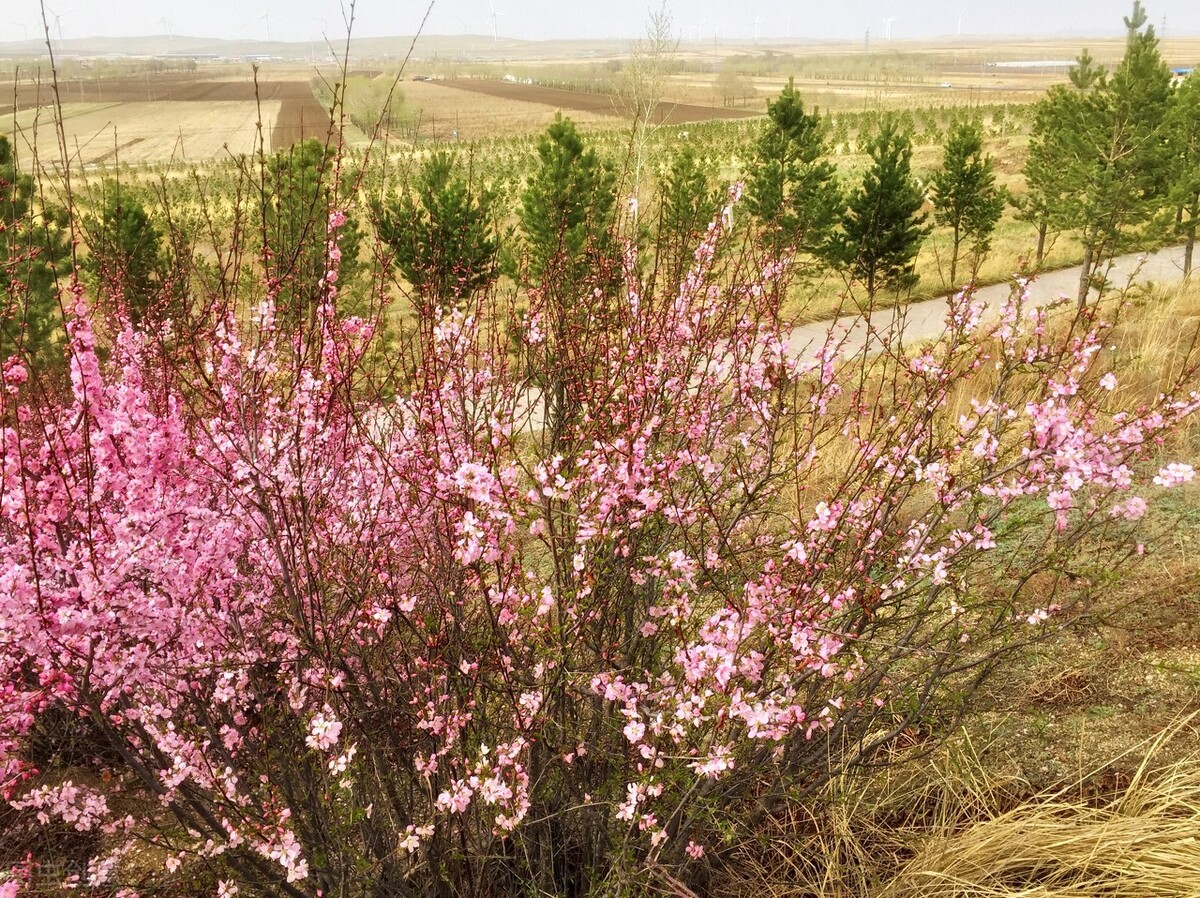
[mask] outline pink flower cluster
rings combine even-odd
[[[1105,416],[1101,403],[1116,383],[1099,373],[1106,326],[1090,319],[1066,339],[1019,294],[990,327],[968,295],[952,301],[941,341],[883,361],[854,356],[836,330],[812,358],[791,358],[778,316],[780,266],[724,287],[713,274],[721,228],[715,226],[679,290],[648,296],[628,259],[625,289],[603,309],[566,314],[547,296],[533,295],[518,365],[496,309],[450,312],[429,329],[410,388],[396,399],[363,391],[371,325],[336,315],[333,277],[312,333],[282,334],[269,296],[246,323],[230,313],[214,323],[198,369],[175,368],[131,328],[121,332],[102,363],[88,305],[77,289],[70,323],[71,395],[59,404],[35,402],[20,362],[5,363],[0,505],[0,785],[13,807],[84,829],[114,822],[115,796],[157,799],[141,818],[119,823],[133,833],[172,812],[186,836],[173,837],[172,864],[203,856],[287,892],[315,872],[348,877],[398,864],[408,876],[423,851],[471,845],[487,856],[537,822],[578,813],[648,856],[701,861],[704,826],[734,794],[751,794],[770,769],[803,780],[803,757],[828,757],[842,727],[906,699],[899,671],[985,636],[1003,620],[1019,635],[1063,609],[997,606],[983,586],[1012,517],[1053,540],[1145,514],[1143,463],[1162,438],[1200,408],[1198,395],[1183,389],[1134,414]],[[112,783],[112,801],[70,782],[46,785],[24,751],[40,717],[61,710],[91,721],[127,763]],[[1191,466],[1168,464],[1151,481],[1169,487],[1193,480]],[[913,643],[872,637],[902,618]]]

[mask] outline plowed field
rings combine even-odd
[[[196,161],[250,151],[257,146],[259,120],[269,151],[283,149],[306,137],[326,138],[330,116],[315,98],[306,80],[265,80],[256,85],[250,80],[203,80],[193,75],[165,74],[110,79],[68,80],[58,84],[69,153],[83,165],[114,162],[140,163],[173,160]],[[6,134],[16,133],[20,150],[28,162],[35,146],[44,158],[48,151],[57,156],[52,114],[54,92],[50,84],[23,83],[0,92],[0,126]]]
[[[464,79],[437,82],[450,87],[483,94],[507,101],[516,101],[554,107],[562,110],[625,118],[629,114],[620,106],[620,101],[608,94],[590,93],[503,81]],[[687,104],[659,103],[654,118],[655,124],[681,124],[714,120],[742,119],[758,114],[745,110]]]

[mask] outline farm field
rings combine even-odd
[[[623,127],[629,116],[610,93],[572,90],[497,80],[475,78],[404,82],[401,86],[404,113],[411,123],[411,133],[424,140],[452,140],[469,141],[526,135],[541,130],[561,111],[590,131]],[[660,104],[654,123],[672,125],[711,121],[732,121],[748,118],[760,111],[737,110],[696,104],[665,102]]]
[[[626,119],[628,115],[611,95],[604,93],[587,93],[543,86],[502,81],[456,79],[443,82],[447,87],[475,92],[499,99],[554,107],[574,115],[579,112]],[[658,104],[652,119],[654,124],[676,125],[715,120],[745,119],[755,113],[742,110],[685,103],[663,102]]]
[[[273,147],[274,123],[280,118],[283,102],[269,100],[256,109],[255,104],[233,101],[143,102],[63,104],[63,124],[68,152],[73,165],[138,165],[170,161],[187,163],[217,159],[227,154],[252,153],[257,147],[257,121],[262,115],[265,140]],[[30,110],[0,118],[0,127],[16,136],[17,153],[24,159],[47,158],[46,148],[57,148],[56,126],[48,113]]]
[[[775,39],[761,43],[679,44],[676,72],[667,79],[656,123],[668,125],[744,118],[765,112],[765,103],[793,76],[806,102],[833,112],[936,109],[1033,102],[1051,85],[1066,80],[1065,67],[1012,67],[1011,61],[1070,60],[1079,48],[1063,41],[978,41],[897,42],[865,51],[861,44],[803,44]],[[130,164],[210,160],[256,147],[260,104],[267,151],[279,150],[304,137],[324,138],[329,128],[326,107],[312,92],[314,75],[331,84],[338,79],[335,68],[282,59],[261,63],[256,87],[248,64],[228,61],[201,65],[195,72],[149,72],[141,62],[107,60],[93,69],[69,58],[60,65],[59,94],[69,127],[67,144],[85,165],[117,159]],[[402,114],[409,124],[397,136],[428,140],[474,140],[520,135],[542,129],[559,109],[590,130],[621,124],[626,117],[614,100],[613,72],[622,57],[621,47],[574,41],[524,47],[520,42],[478,43],[462,62],[449,62],[439,48],[437,61],[414,58],[399,84]],[[28,128],[34,116],[14,117],[53,104],[53,92],[44,76],[37,80],[0,81],[0,131]],[[1200,40],[1177,39],[1164,42],[1164,58],[1180,64],[1200,57]],[[727,109],[717,82],[725,70],[740,73],[748,87]],[[392,76],[396,64],[360,56],[358,74]],[[1120,41],[1095,41],[1090,50],[1103,63],[1120,58]],[[35,142],[46,147],[45,137],[30,135],[17,141],[24,157]],[[11,71],[35,72],[37,63],[22,62]],[[412,81],[412,74],[433,73],[437,81]],[[171,138],[144,133],[148,121]]]
[[[168,161],[187,162],[204,161],[252,151],[258,147],[260,119],[265,148],[270,151],[287,148],[297,140],[309,137],[326,138],[330,116],[315,99],[307,80],[265,79],[256,84],[250,79],[208,79],[194,75],[172,73],[105,79],[65,79],[58,84],[67,148],[74,163],[88,165],[120,163],[133,165]],[[17,83],[0,92],[7,99],[0,103],[0,133],[15,135],[18,154],[29,164],[36,150],[46,159],[46,148],[59,148],[51,112],[55,97],[52,86],[45,81]]]
[[[428,82],[407,82],[402,85],[405,108],[413,123],[414,130],[423,139],[452,140],[456,130],[460,141],[471,141],[502,137],[513,137],[538,131],[553,120],[556,110],[554,106],[530,101],[520,97],[500,97],[478,90],[467,90],[452,86],[461,82],[432,81]],[[607,110],[592,108],[571,111],[570,115],[580,126],[593,127],[612,126],[612,114]],[[603,96],[604,101],[611,107],[611,100]],[[495,83],[478,81],[479,86]]]

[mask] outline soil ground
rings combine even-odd
[[[326,138],[329,128],[329,114],[315,98],[307,80],[294,80],[208,79],[192,74],[164,73],[120,78],[63,80],[58,88],[69,152],[83,165],[110,164],[115,160],[131,164],[176,160],[197,161],[256,149],[260,121],[267,151],[282,150],[301,138]],[[58,145],[50,112],[56,100],[52,84],[45,82],[22,82],[0,93],[0,125],[6,133],[18,132],[18,151],[32,159],[32,148]]]
[[[546,87],[539,85],[477,79],[454,79],[442,82],[445,86],[481,93],[501,99],[546,105],[573,112],[580,111],[621,118],[629,117],[616,98],[606,93],[590,93]],[[681,103],[658,103],[653,118],[654,123],[674,125],[716,120],[742,119],[758,114],[754,111]]]

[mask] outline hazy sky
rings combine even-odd
[[[883,39],[888,18],[894,40],[956,34],[969,34],[1100,35],[1120,33],[1122,16],[1130,12],[1131,0],[789,0],[667,0],[677,31],[682,39],[753,38],[757,26],[762,36],[825,39],[860,39],[869,28],[873,39]],[[47,8],[54,36],[60,27],[63,38],[163,34],[265,39],[269,28],[272,40],[313,40],[326,31],[331,36],[345,35],[338,0],[54,0]],[[635,37],[642,33],[654,0],[435,0],[426,30],[435,34],[491,34],[494,20],[500,36],[534,39],[582,37]],[[363,37],[411,34],[416,30],[428,4],[414,0],[358,0],[355,35]],[[1145,0],[1153,24],[1168,33],[1200,36],[1200,3],[1195,0]],[[0,12],[0,40],[19,40],[41,36],[38,0],[2,0]]]

